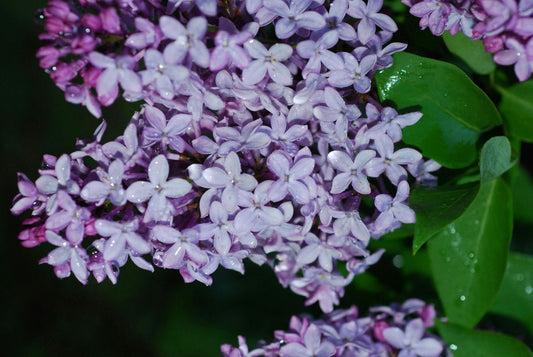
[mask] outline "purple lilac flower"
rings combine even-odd
[[[126,56],[116,59],[103,55],[98,52],[93,52],[89,54],[89,61],[96,67],[104,70],[102,74],[98,77],[96,88],[97,92],[100,97],[110,96],[115,98],[118,94],[118,82],[124,90],[136,93],[140,92],[142,89],[141,81],[138,75],[132,70],[135,62],[131,57]]]
[[[376,25],[385,30],[391,32],[396,32],[398,29],[394,21],[388,16],[379,12],[383,4],[383,0],[368,0],[367,5],[361,0],[349,0],[349,7],[347,12],[352,18],[361,19],[358,25],[357,30],[358,40],[365,45],[375,33],[375,29]]]
[[[371,80],[366,76],[375,66],[377,59],[375,55],[371,55],[365,56],[360,62],[348,53],[344,53],[343,59],[344,61],[344,68],[332,71],[328,79],[328,81],[333,87],[342,88],[353,85],[354,89],[359,93],[366,93],[370,90],[371,84]]]
[[[202,67],[207,67],[209,63],[209,52],[202,40],[207,30],[207,23],[204,17],[196,17],[191,19],[185,28],[179,21],[171,17],[163,16],[160,20],[160,26],[161,30],[166,37],[174,41],[165,47],[163,55],[166,62],[171,64],[182,63],[188,54],[194,63]]]
[[[292,162],[282,151],[276,151],[268,156],[267,164],[268,168],[278,177],[277,181],[273,182],[269,190],[270,201],[277,202],[283,200],[289,192],[298,203],[307,203],[310,199],[308,189],[303,180],[312,173],[314,166],[314,160],[309,156],[305,156],[303,152],[299,159]]]
[[[403,181],[398,184],[398,189],[395,197],[393,198],[386,194],[377,195],[375,201],[376,208],[381,212],[375,222],[375,229],[382,232],[388,230],[393,224],[395,220],[404,223],[415,223],[415,212],[404,203],[409,195],[409,187],[406,181]]]
[[[251,40],[245,43],[244,47],[254,60],[250,63],[248,67],[244,69],[242,75],[244,83],[250,85],[256,84],[262,80],[267,73],[271,79],[277,83],[284,85],[292,85],[292,76],[286,66],[281,63],[289,58],[293,51],[291,47],[285,44],[275,44],[268,50],[258,40]]]
[[[288,330],[275,330],[272,342],[261,341],[260,347],[250,348],[242,336],[238,337],[238,347],[234,347],[228,344],[221,346],[222,355],[226,357],[247,356],[383,356],[396,355],[404,357],[419,357],[439,356],[445,348],[444,341],[426,331],[420,312],[433,307],[420,300],[410,299],[401,305],[406,305],[411,302],[421,303],[419,307],[409,312],[413,315],[402,314],[397,320],[389,321],[385,315],[378,315],[372,312],[376,308],[371,308],[369,315],[360,315],[358,309],[354,306],[344,310],[335,310],[317,319],[308,316],[304,317],[292,316]],[[397,304],[392,304],[391,307],[378,307],[393,310]]]
[[[126,202],[126,192],[122,186],[122,179],[124,172],[124,164],[119,160],[115,160],[110,164],[108,172],[106,172],[100,168],[97,168],[97,173],[99,180],[91,181],[81,190],[80,194],[83,199],[89,202],[97,202],[98,205],[103,203],[104,200],[109,197],[112,204],[120,206]]]
[[[95,222],[96,231],[103,237],[109,237],[105,244],[103,252],[105,260],[114,260],[126,250],[126,244],[131,249],[141,255],[150,252],[151,248],[149,244],[136,232],[139,225],[137,219],[130,222],[114,222],[100,219]]]
[[[391,108],[382,108],[370,90],[373,73],[392,64],[392,53],[405,49],[403,44],[389,43],[395,26],[388,24],[389,17],[377,13],[382,4],[378,0],[367,4],[344,1],[236,1],[230,6],[214,1],[168,1],[165,7],[155,1],[90,0],[75,5],[66,1],[50,1],[38,59],[70,102],[84,105],[98,117],[101,105],[111,105],[120,93],[127,101],[145,101],[119,138],[101,144],[104,124],[90,140],[78,141],[75,152],[57,158],[48,155],[34,185],[26,176],[19,176],[20,195],[14,200],[13,213],[32,212],[19,237],[25,247],[45,242],[49,230],[73,243],[88,272],[99,282],[107,279],[116,284],[120,268],[130,260],[140,268],[153,272],[154,266],[178,270],[186,282],[198,281],[209,285],[218,266],[244,273],[244,258],[272,267],[282,285],[304,297],[307,305],[318,303],[324,311],[332,311],[350,282],[379,260],[384,251],[370,252],[368,246],[370,239],[379,237],[375,219],[387,215],[376,206],[375,197],[392,197],[393,193],[382,181],[390,172],[374,168],[371,176],[367,167],[375,158],[374,166],[391,165],[389,158],[405,151],[393,151],[404,127],[413,123],[421,114],[398,114]],[[394,157],[394,172],[401,172],[402,181],[411,172],[418,183],[430,180],[433,166],[420,164],[421,155],[411,151],[412,161]],[[364,344],[367,351],[386,352],[385,343],[365,345],[355,334],[352,324],[346,324],[342,331],[327,336],[351,336],[352,344],[343,347],[348,353]],[[65,277],[73,270],[68,260],[54,266],[56,276]],[[280,37],[268,44],[262,36],[270,22]],[[302,348],[317,353],[316,342],[298,341]],[[298,327],[297,336],[304,336],[309,325]],[[346,15],[356,15],[355,29]],[[408,200],[398,198],[394,210]],[[365,95],[353,94],[352,86]],[[265,346],[268,354],[277,348]],[[322,336],[318,347],[328,338]],[[395,217],[393,227],[400,225]]]
[[[192,116],[187,114],[176,114],[167,122],[166,118],[162,111],[154,107],[147,107],[145,113],[146,118],[151,125],[150,127],[146,127],[143,132],[144,144],[146,146],[150,146],[156,143],[160,144],[162,150],[165,152],[168,146],[177,152],[182,153],[188,145],[181,136],[188,128],[192,120]]]
[[[397,327],[391,327],[387,328],[383,331],[383,335],[386,341],[396,348],[400,350],[399,357],[414,357],[419,356],[424,357],[439,356],[443,349],[442,344],[433,338],[426,338],[422,339],[425,329],[422,319],[415,319],[406,324],[404,331]]]
[[[341,172],[334,177],[332,183],[331,194],[343,193],[350,184],[358,193],[367,194],[371,192],[371,189],[366,176],[363,172],[365,167],[376,154],[376,152],[372,150],[363,150],[356,155],[355,159],[350,158],[344,151],[333,151],[328,154],[328,161],[336,170]]]
[[[300,28],[311,30],[320,30],[325,24],[325,20],[319,13],[312,11],[306,11],[311,4],[313,0],[291,0],[289,6],[281,0],[270,0],[265,2],[264,3],[264,7],[281,18],[276,23],[275,28],[276,36],[281,39],[285,39],[291,36]]]
[[[42,263],[46,263],[55,267],[56,271],[60,270],[61,277],[67,277],[70,273],[72,271],[76,277],[81,283],[86,284],[89,274],[87,268],[85,259],[86,257],[86,252],[77,245],[73,244],[70,240],[68,241],[64,239],[59,235],[52,231],[46,231],[46,240],[53,245],[57,247],[39,262]]]
[[[191,190],[192,186],[186,181],[180,178],[174,178],[168,181],[169,169],[169,165],[167,160],[164,155],[159,155],[152,160],[148,169],[148,175],[151,182],[143,181],[137,181],[128,188],[126,194],[128,201],[135,203],[141,203],[149,200],[148,206],[146,212],[146,216],[156,220],[168,220],[174,209],[174,207],[167,199],[182,197]]]
[[[421,18],[420,23],[421,28],[429,28],[434,35],[441,35],[444,30],[449,30],[452,36],[460,30],[467,36],[475,40],[482,39],[487,52],[495,53],[494,61],[501,65],[514,65],[515,73],[519,81],[524,81],[531,77],[533,58],[532,42],[533,30],[533,22],[530,1],[509,0],[499,1],[486,0],[461,2],[454,0],[427,0],[412,2],[408,0],[401,1],[411,7],[410,13]]]

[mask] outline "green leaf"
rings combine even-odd
[[[416,211],[416,221],[413,245],[413,254],[416,254],[419,249],[432,237],[460,216],[467,208],[474,199],[479,189],[479,185],[477,182],[459,186],[437,187],[433,188],[431,187],[417,186],[412,192],[409,200],[410,206]]]
[[[491,312],[514,318],[519,321],[523,322],[532,334],[533,332],[533,256],[516,253],[510,253],[504,278],[500,291],[494,303],[491,308]]]
[[[516,176],[512,185],[513,197],[513,202],[514,220],[527,223],[533,223],[533,212],[531,199],[533,196],[533,180],[527,170],[521,166],[519,166]]]
[[[533,142],[533,81],[526,81],[507,88],[497,87],[502,96],[499,108],[501,112],[509,131],[510,135],[520,138],[526,141]]]
[[[501,177],[481,184],[480,189],[473,202],[460,217],[431,239],[428,243],[428,252],[430,257],[432,273],[439,297],[451,322],[467,327],[473,327],[483,316],[491,306],[498,292],[505,271],[507,258],[512,231],[512,206],[510,189]]]
[[[487,53],[481,40],[474,41],[461,32],[459,32],[452,36],[447,30],[442,36],[448,50],[460,58],[476,73],[485,75],[494,71],[496,67],[491,54]]]
[[[511,146],[509,140],[504,136],[498,136],[490,139],[484,144],[481,151],[480,164],[480,168],[481,180],[490,180],[500,176],[514,165],[517,161],[511,162]]]
[[[522,357],[531,357],[533,352],[523,343],[509,336],[502,334],[487,331],[473,330],[449,323],[444,323],[440,321],[436,321],[436,326],[441,336],[446,342],[454,357],[499,357],[503,356]]]
[[[477,157],[476,143],[481,133],[502,122],[497,110],[487,95],[468,78],[465,73],[455,66],[445,62],[430,59],[403,52],[395,54],[393,66],[377,73],[375,77],[380,99],[393,101],[399,109],[406,110],[419,109],[424,115],[416,124],[403,129],[403,140],[408,144],[417,146],[425,156],[433,158],[445,167],[452,168],[461,168],[470,165]]]

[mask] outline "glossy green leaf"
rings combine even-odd
[[[479,191],[474,200],[461,216],[428,242],[428,252],[430,257],[432,273],[439,297],[451,322],[467,327],[473,327],[483,316],[491,306],[499,290],[505,270],[508,252],[512,231],[512,201],[510,189],[501,177],[481,184]]]
[[[492,55],[486,52],[483,44],[481,40],[474,41],[470,38],[460,32],[452,36],[447,30],[442,36],[448,50],[460,58],[475,72],[479,74],[488,74],[495,70],[496,66],[492,58]]]
[[[469,329],[453,324],[436,321],[436,326],[441,336],[446,342],[454,357],[499,357],[503,356],[522,357],[531,357],[533,352],[523,343],[509,336],[502,334],[486,331]]]
[[[470,165],[477,157],[476,143],[481,133],[490,128],[501,123],[501,119],[497,110],[485,93],[470,80],[463,71],[451,64],[403,52],[395,54],[393,66],[377,73],[375,77],[380,99],[393,101],[399,110],[420,110],[424,115],[416,124],[403,129],[403,139],[406,143],[417,146],[425,156],[433,158],[445,167],[460,168]]]
[[[491,308],[491,312],[514,318],[523,323],[533,335],[533,256],[516,253],[510,253],[504,278],[500,291],[494,303]]]
[[[431,187],[417,186],[412,192],[409,200],[410,206],[416,211],[416,221],[413,244],[413,255],[432,237],[441,230],[460,216],[467,208],[474,199],[479,189],[479,183],[470,183],[465,185],[445,187]]]
[[[513,166],[517,162],[511,162],[511,145],[508,139],[504,136],[498,136],[490,139],[484,144],[481,151],[480,164],[480,174],[482,180],[491,180],[501,175]]]
[[[513,202],[514,220],[527,223],[533,223],[533,211],[532,207],[533,187],[533,179],[527,170],[521,166],[517,169],[517,173],[512,185],[513,197]]]
[[[533,81],[524,81],[526,82],[519,83],[508,88],[497,87],[502,96],[499,108],[501,112],[509,131],[510,135],[520,138],[526,141],[533,142]]]

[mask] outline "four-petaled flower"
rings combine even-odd
[[[145,221],[156,220],[168,220],[174,210],[174,208],[167,198],[176,198],[181,197],[188,193],[192,187],[190,183],[183,179],[179,178],[175,178],[167,181],[169,173],[169,165],[165,155],[159,155],[151,161],[148,170],[148,175],[151,182],[143,181],[138,181],[134,183],[127,189],[126,196],[129,201],[135,203],[141,203],[150,199],[145,217]]]

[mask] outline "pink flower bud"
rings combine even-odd
[[[502,38],[498,36],[492,36],[484,39],[483,38],[483,43],[487,52],[491,53],[495,53],[499,51],[503,48],[504,43]]]
[[[85,225],[85,231],[84,231],[86,236],[92,236],[97,234],[97,232],[94,224],[96,220],[95,218],[91,218]]]
[[[374,324],[373,328],[373,332],[376,339],[380,341],[385,342],[386,340],[383,335],[383,331],[390,326],[384,321],[378,321]]]
[[[44,9],[44,13],[46,17],[56,17],[60,19],[65,20],[69,17],[70,9],[67,3],[60,1],[51,1],[48,3],[48,7]]]
[[[87,70],[81,75],[86,85],[91,87],[95,87],[99,76],[102,71],[102,70],[95,67],[92,67]]]
[[[64,63],[60,63],[56,66],[56,70],[51,71],[50,75],[56,84],[65,84],[67,83],[77,75],[76,71],[68,64]]]
[[[426,327],[433,327],[434,325],[434,320],[436,316],[436,312],[434,306],[430,304],[424,307],[420,315]]]
[[[82,17],[81,22],[81,24],[86,27],[93,31],[100,31],[102,26],[101,20],[98,16],[91,14],[86,14]]]
[[[99,15],[101,20],[103,29],[108,32],[113,34],[117,34],[121,33],[120,24],[120,20],[116,11],[115,8],[108,8],[101,11]]]
[[[72,41],[71,45],[72,51],[75,54],[84,54],[93,51],[97,44],[97,40],[93,37],[89,35],[85,35],[77,37]]]
[[[51,67],[57,63],[59,56],[59,51],[55,48],[51,46],[42,46],[38,51],[36,55],[37,58],[41,58],[39,64],[41,68],[46,69]]]
[[[66,27],[61,19],[55,17],[51,17],[46,19],[45,26],[45,30],[49,32],[54,34],[58,34],[61,32],[65,32]]]

